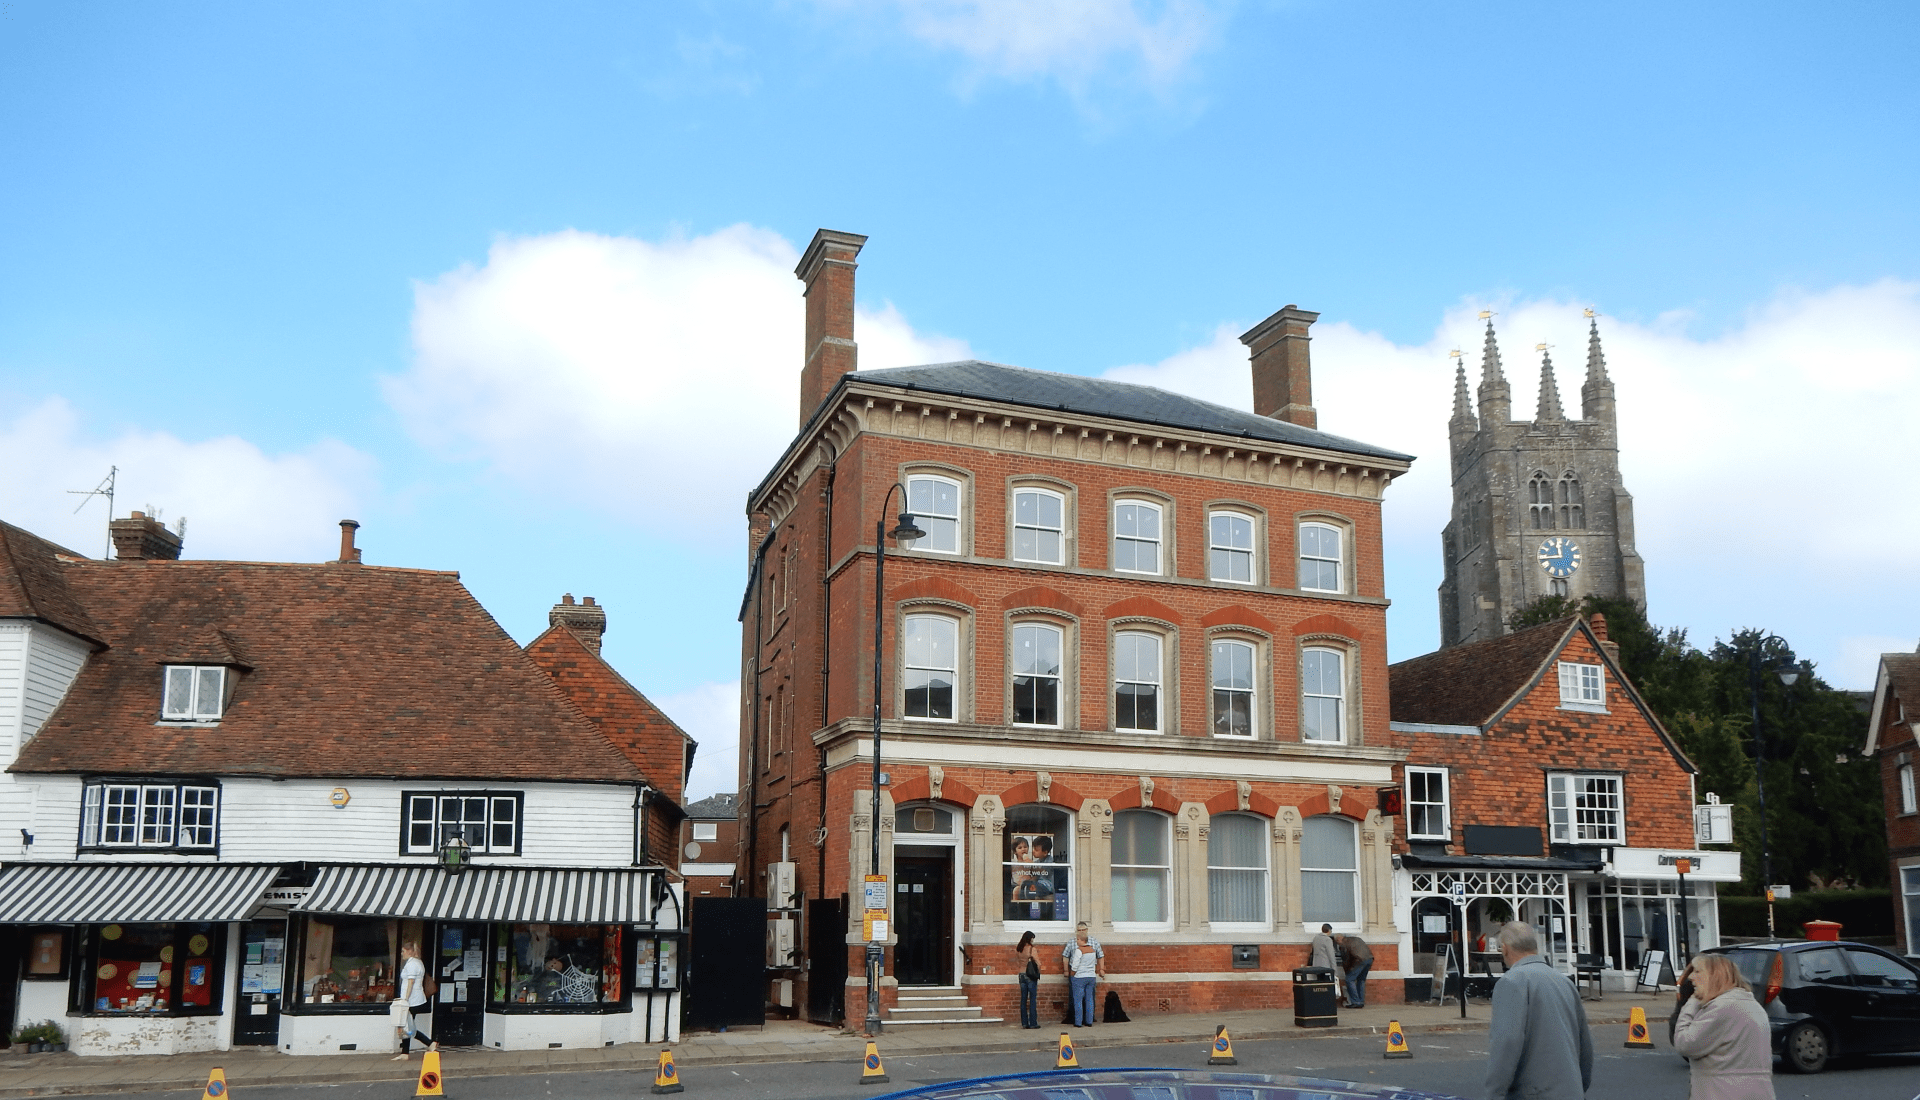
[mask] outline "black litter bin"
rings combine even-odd
[[[1337,1025],[1337,991],[1335,970],[1323,967],[1296,968],[1292,973],[1295,1022],[1297,1027],[1332,1027]]]

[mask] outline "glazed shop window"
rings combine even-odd
[[[515,854],[519,853],[522,794],[511,792],[467,791],[444,791],[440,792],[408,792],[403,797],[403,827],[404,851],[408,854],[433,855],[447,837],[461,835],[474,853]]]
[[[380,919],[315,917],[306,921],[302,947],[299,999],[305,1005],[385,1003],[394,999],[401,962],[400,947],[405,942],[421,943],[423,922]]]
[[[93,926],[88,937],[85,1004],[93,1013],[147,1015],[216,1014],[220,1011],[225,926],[211,923],[130,923]]]
[[[491,988],[493,1001],[520,1004],[565,1005],[593,1005],[617,1001],[623,996],[621,927],[614,925],[570,925],[533,923],[508,925],[504,948],[497,948]]]
[[[1066,922],[1073,918],[1069,897],[1074,818],[1062,809],[1037,804],[1008,807],[1003,835],[1003,894],[1006,921],[1035,922]]]
[[[217,844],[218,787],[181,784],[101,781],[86,785],[82,805],[81,847],[211,849]]]

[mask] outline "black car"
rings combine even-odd
[[[1878,947],[1853,942],[1795,941],[1730,945],[1702,953],[1731,956],[1769,1016],[1774,1051],[1795,1072],[1819,1073],[1836,1054],[1920,1052],[1920,967]],[[1676,999],[1674,1019],[1693,991],[1691,982],[1683,981]]]

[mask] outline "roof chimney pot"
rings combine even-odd
[[[361,525],[357,520],[344,519],[340,521],[341,537],[339,563],[357,564],[361,562],[361,551],[355,546],[355,532]]]
[[[806,250],[794,274],[805,283],[805,331],[798,417],[803,428],[843,375],[857,370],[857,347],[854,340],[854,299],[856,258],[868,237],[820,228]]]
[[[162,522],[141,511],[133,511],[128,518],[110,521],[109,529],[116,558],[123,560],[179,560],[183,540],[182,535],[168,530]]]
[[[605,609],[597,605],[593,597],[586,597],[581,604],[576,604],[570,592],[549,611],[549,626],[563,626],[571,630],[594,653],[599,653],[607,622]]]

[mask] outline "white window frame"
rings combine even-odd
[[[1307,847],[1304,833],[1308,827],[1303,821],[1303,833],[1300,852],[1301,892],[1303,928],[1317,933],[1322,923],[1330,924],[1338,931],[1359,931],[1364,921],[1359,884],[1362,855],[1357,822],[1339,815],[1324,814],[1306,818],[1306,822],[1324,819],[1344,825],[1352,840],[1353,866],[1340,868],[1311,866],[1306,861]],[[1325,914],[1315,915],[1306,912],[1307,893],[1305,883],[1307,874],[1336,874],[1349,875],[1352,891],[1352,907],[1353,919],[1342,921]]]
[[[1909,957],[1920,957],[1920,865],[1908,865],[1897,867],[1901,881],[1897,884],[1902,891],[1902,898],[1907,929],[1907,953]]]
[[[911,473],[905,479],[906,501],[902,508],[919,520],[929,521],[919,526],[927,532],[927,537],[915,540],[910,548],[913,552],[955,555],[963,553],[965,544],[964,527],[966,486],[957,478],[929,473]],[[922,483],[940,483],[952,487],[954,494],[954,512],[950,515],[922,510],[913,500],[915,486]],[[952,523],[952,548],[945,548],[931,545],[936,530],[930,523]]]
[[[1173,927],[1172,871],[1173,843],[1171,816],[1147,806],[1116,811],[1114,819],[1116,834],[1122,821],[1154,821],[1159,829],[1164,863],[1123,864],[1114,860],[1114,848],[1109,846],[1109,903],[1113,929],[1117,932],[1171,931]],[[1119,909],[1113,896],[1113,884],[1123,881],[1122,872],[1128,872],[1126,877],[1159,875],[1161,913],[1158,918],[1150,920],[1122,920],[1118,918]]]
[[[1214,509],[1208,515],[1208,575],[1211,580],[1222,583],[1256,585],[1260,580],[1257,558],[1259,523],[1256,517],[1240,511],[1228,509]],[[1235,541],[1236,532],[1229,527],[1228,540],[1223,543],[1216,525],[1220,520],[1235,521],[1246,525],[1246,546],[1238,546]],[[1224,575],[1219,567],[1223,561],[1229,563],[1236,561],[1243,562],[1246,574],[1245,578]]]
[[[1574,710],[1596,713],[1607,713],[1604,664],[1561,661],[1556,668],[1560,694],[1560,709]]]
[[[403,854],[435,856],[450,827],[444,812],[448,802],[460,801],[463,820],[459,823],[474,855],[520,855],[524,841],[525,803],[522,792],[493,790],[403,791],[401,828]],[[464,821],[465,803],[472,800],[482,801],[486,817],[480,821]],[[423,809],[432,816],[424,821],[420,815]],[[510,829],[510,836],[504,839],[500,829]],[[423,826],[428,843],[420,842]],[[473,825],[480,825],[476,834]]]
[[[1346,530],[1340,526],[1321,520],[1303,520],[1297,526],[1297,560],[1296,581],[1300,591],[1335,594],[1343,594],[1346,590]],[[1308,562],[1316,563],[1316,567],[1331,563],[1334,577],[1333,587],[1324,587],[1317,583],[1310,585],[1302,574]],[[1330,557],[1324,553],[1324,546],[1318,547],[1319,553],[1308,554],[1308,530],[1325,532],[1333,538],[1335,555]]]
[[[1165,639],[1158,633],[1140,630],[1122,630],[1114,633],[1113,688],[1114,728],[1116,732],[1137,733],[1162,733],[1166,725],[1165,657],[1166,647]],[[1121,725],[1120,690],[1126,686],[1151,688],[1154,716],[1152,725]],[[1142,640],[1151,644],[1151,661],[1141,662],[1136,652],[1133,661],[1133,677],[1122,676],[1122,647],[1130,643],[1137,645]]]
[[[1403,810],[1407,818],[1407,839],[1447,840],[1451,838],[1450,803],[1450,778],[1447,769],[1409,765],[1405,769],[1405,802]],[[1440,826],[1437,831],[1416,832],[1414,809],[1416,805],[1435,808]],[[1419,799],[1415,797],[1415,775],[1427,780],[1428,794],[1432,793],[1432,782],[1437,779],[1439,797],[1437,801],[1431,798]]]
[[[1348,742],[1348,677],[1349,653],[1347,649],[1326,645],[1309,645],[1301,650],[1300,702],[1301,712],[1300,740],[1304,742],[1318,744],[1343,744]],[[1320,672],[1319,691],[1309,691],[1308,664],[1315,655],[1329,655],[1338,662],[1337,695],[1325,693],[1325,671]],[[1320,700],[1333,700],[1331,710],[1337,725],[1336,736],[1310,736],[1308,721],[1309,709],[1325,710],[1324,704],[1316,705]]]
[[[960,712],[961,689],[959,670],[961,663],[961,633],[959,621],[950,615],[916,612],[904,616],[902,626],[903,671],[900,715],[905,720],[920,722],[956,722]],[[948,717],[909,714],[908,703],[912,689],[909,674],[915,672],[948,674],[951,694]],[[945,628],[951,632],[952,666],[932,664],[931,649],[917,664],[912,652],[911,630],[917,621]]]
[[[1608,773],[1555,772],[1548,775],[1548,819],[1552,842],[1579,845],[1620,845],[1625,843],[1624,826],[1624,776]]]
[[[1271,859],[1270,821],[1251,813],[1233,812],[1214,815],[1209,822],[1209,834],[1206,855],[1208,878],[1208,918],[1210,930],[1216,932],[1246,932],[1271,930]],[[1215,872],[1235,874],[1257,873],[1259,882],[1257,894],[1260,900],[1260,915],[1254,921],[1232,921],[1215,919],[1212,906],[1213,881]],[[1219,863],[1215,861],[1212,840],[1224,820],[1249,822],[1255,827],[1260,842],[1257,846],[1262,862],[1258,867]]]
[[[1013,509],[1011,517],[1012,543],[1009,549],[1012,560],[1039,564],[1060,565],[1065,563],[1067,538],[1066,527],[1068,511],[1065,494],[1054,490],[1030,486],[1016,486],[1013,491]],[[1060,517],[1058,526],[1049,526],[1039,521],[1023,522],[1019,517],[1021,498],[1027,495],[1049,498],[1058,506]],[[1033,556],[1023,556],[1020,552],[1020,534],[1024,531],[1034,532],[1036,551]],[[1038,549],[1043,541],[1041,536],[1049,533],[1055,538],[1058,554],[1051,558],[1040,555]]]
[[[1110,551],[1115,572],[1157,576],[1165,575],[1166,555],[1166,509],[1160,502],[1135,498],[1122,498],[1114,501],[1112,511],[1113,535]],[[1150,510],[1155,519],[1155,535],[1148,537],[1137,534],[1123,535],[1121,531],[1121,511],[1124,507]],[[1151,569],[1131,568],[1120,565],[1120,546],[1124,542],[1131,546],[1136,564],[1142,547],[1151,547],[1155,564]],[[1134,514],[1133,525],[1137,533],[1139,526],[1139,513]]]
[[[1258,647],[1247,640],[1229,637],[1210,639],[1208,650],[1208,677],[1209,681],[1208,710],[1209,729],[1214,737],[1238,740],[1253,740],[1258,738],[1260,727],[1260,661]],[[1249,687],[1243,689],[1231,686],[1221,687],[1216,664],[1224,647],[1233,647],[1246,652],[1249,668]],[[1223,694],[1231,696],[1244,696],[1247,701],[1247,729],[1246,733],[1220,732],[1220,698]]]
[[[209,785],[128,781],[91,781],[84,785],[79,848],[172,849],[210,849],[218,847],[219,787]]]
[[[1024,833],[1028,827],[1015,825],[1014,820],[1026,807],[1040,807],[1043,816],[1054,819],[1054,848],[1051,862],[1040,866],[1065,869],[1072,883],[1077,841],[1074,814],[1060,806],[1040,802],[1007,807],[1000,864],[1002,873],[995,885],[994,895],[1003,914],[1011,903],[1007,896],[1011,875],[1023,866],[1009,858],[1014,835]],[[1040,934],[1072,929],[1075,923],[1088,918],[1079,895],[1069,890],[1066,916],[1049,920],[1006,918],[1002,926],[1004,931],[1013,934],[1030,930]]]
[[[1915,770],[1913,764],[1909,763],[1900,766],[1897,771],[1901,814],[1912,814],[1920,811],[1916,798]],[[1915,945],[1917,952],[1920,952],[1920,945]]]
[[[1027,728],[1063,728],[1066,718],[1066,697],[1065,686],[1067,631],[1052,622],[1016,622],[1009,633],[1010,657],[1007,685],[1010,708],[1010,724]],[[1060,661],[1054,674],[1022,673],[1017,662],[1021,631],[1036,630],[1050,632],[1056,638]],[[1054,697],[1053,706],[1056,721],[1049,723],[1019,721],[1016,681],[1024,676],[1039,681],[1052,681]]]
[[[692,826],[692,840],[699,842],[717,842],[718,836],[718,822],[694,822]]]
[[[163,667],[163,693],[161,716],[162,721],[207,723],[218,722],[223,716],[227,669],[223,666],[168,665]]]

